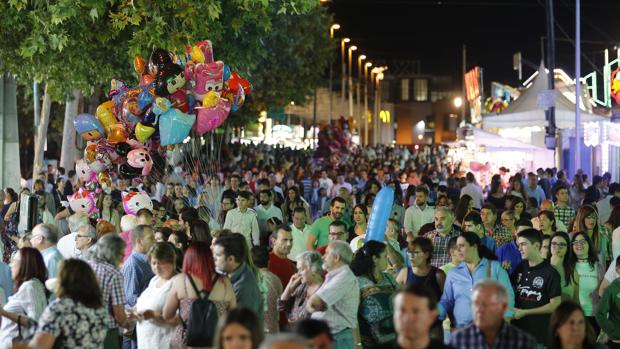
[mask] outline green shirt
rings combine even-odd
[[[312,225],[310,229],[310,233],[315,237],[315,243],[316,247],[321,247],[327,245],[328,242],[329,226],[332,221],[331,216],[327,215],[316,220]]]
[[[596,313],[596,319],[602,330],[608,335],[611,340],[620,340],[620,321],[620,279],[616,279],[607,287],[599,303],[597,312]]]
[[[593,316],[593,304],[590,295],[596,290],[598,286],[597,271],[596,266],[592,267],[588,262],[580,262],[582,261],[576,263],[576,270],[579,276],[579,302],[581,305],[586,316]]]

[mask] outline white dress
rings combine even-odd
[[[136,326],[138,349],[158,349],[156,348],[167,349],[170,347],[170,340],[175,330],[175,326],[163,324],[161,321],[152,320],[139,321]],[[161,313],[163,309],[167,295],[171,288],[172,284],[172,279],[168,280],[160,287],[155,286],[162,279],[158,276],[154,276],[151,280],[148,287],[144,291],[137,300],[136,309],[138,313],[150,309]]]
[[[24,316],[26,315],[31,319],[38,321],[44,310],[47,305],[47,301],[43,283],[34,277],[33,279],[23,282],[15,294],[9,297],[4,309],[9,312]],[[18,334],[18,327],[16,323],[6,318],[2,318],[2,322],[0,326],[0,349],[12,348],[12,341]],[[25,337],[35,331],[36,325],[31,328],[26,328],[22,327],[22,336]]]

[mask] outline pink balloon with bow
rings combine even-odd
[[[229,115],[231,109],[232,103],[224,98],[220,98],[215,106],[211,107],[196,107],[196,122],[194,125],[194,130],[198,136],[211,131],[222,125]]]
[[[127,163],[131,166],[137,168],[142,168],[142,175],[146,176],[150,173],[152,166],[152,159],[147,149],[143,148],[138,149],[131,150],[127,155]]]
[[[77,213],[83,213],[90,214],[98,211],[97,206],[96,208],[94,193],[80,188],[78,192],[77,192],[72,195],[68,195],[67,197],[70,206],[73,211]]]

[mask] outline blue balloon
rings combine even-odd
[[[152,94],[151,96],[150,90],[153,86],[153,82],[145,87],[143,91],[138,94],[138,106],[143,110],[147,109],[151,104],[152,103],[154,98]]]
[[[159,127],[160,143],[163,146],[178,144],[183,142],[183,141],[188,135],[195,121],[196,116],[192,114],[186,114],[175,108],[172,108],[170,101],[164,98],[158,97],[153,106],[153,113],[157,114]]]
[[[230,79],[231,71],[230,67],[226,64],[224,64],[223,75],[223,80],[226,81]]]
[[[366,242],[371,240],[383,242],[385,238],[385,232],[387,225],[387,223],[391,213],[394,199],[394,191],[388,186],[384,186],[378,193],[373,203],[364,241]]]
[[[84,139],[89,140],[95,140],[105,136],[105,132],[104,128],[97,118],[94,115],[86,113],[81,113],[74,118],[74,127],[78,134],[80,134]]]

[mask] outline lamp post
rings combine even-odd
[[[353,93],[352,72],[352,52],[356,50],[357,50],[357,46],[353,45],[348,48],[348,100],[349,110],[348,117],[352,117],[353,115]]]
[[[333,109],[332,91],[333,85],[333,62],[330,62],[329,71],[329,121],[329,125],[331,125]],[[334,39],[334,31],[340,29],[340,25],[336,23],[335,23],[330,26],[330,39]],[[317,125],[312,125],[315,126]]]
[[[373,86],[373,91],[374,95],[373,102],[373,110],[371,118],[373,130],[372,129],[373,142],[372,140],[373,147],[377,145],[376,126],[376,118],[378,117],[377,112],[377,101],[378,103],[377,89],[375,76],[380,72],[379,67],[376,67],[371,70],[371,83]]]
[[[367,146],[368,144],[368,93],[367,86],[368,68],[372,66],[372,62],[367,62],[364,67],[364,108],[363,112],[364,132],[364,145]]]
[[[362,144],[362,122],[363,118],[361,108],[361,102],[360,87],[362,76],[361,74],[362,70],[362,60],[366,59],[365,55],[362,54],[358,56],[357,64],[358,70],[358,74],[356,84],[356,96],[357,106],[356,106],[358,117],[358,129],[359,143]]]
[[[381,93],[380,84],[384,77],[383,70],[382,68],[378,74],[377,73],[376,80],[376,89],[375,93],[376,97],[376,111],[375,120],[377,137],[376,138],[377,140],[382,139],[382,136],[379,127],[381,126],[382,129],[382,125],[379,121],[379,117],[381,106]]]
[[[345,108],[345,96],[346,74],[346,70],[345,51],[345,47],[346,43],[350,42],[350,38],[345,38],[341,39],[341,66],[342,70],[341,75],[341,108],[344,108]],[[344,109],[343,109],[341,114],[344,114]]]

